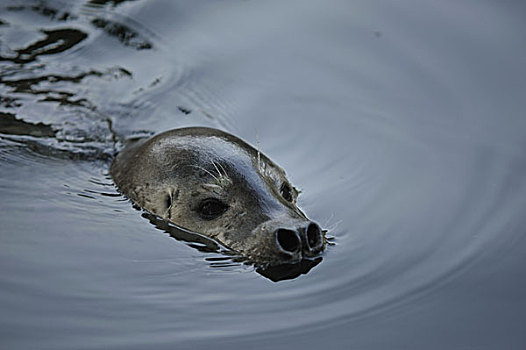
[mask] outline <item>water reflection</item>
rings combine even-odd
[[[0,228],[2,272],[0,294],[2,344],[13,349],[39,348],[70,349],[81,343],[94,349],[176,349],[301,347],[307,349],[323,347],[371,349],[513,348],[525,344],[521,321],[526,286],[516,278],[523,273],[525,244],[524,129],[524,23],[520,2],[436,2],[431,6],[408,0],[391,3],[380,1],[196,1],[21,1],[0,4]],[[308,260],[302,266],[256,267],[204,237],[168,227],[167,223],[144,220],[115,189],[106,174],[115,142],[172,128],[198,124],[223,128],[255,143],[257,139],[305,190],[301,205],[316,218],[334,217],[342,226],[333,232],[340,246],[328,251],[323,263]],[[284,281],[306,272],[306,277]]]
[[[87,34],[79,30],[70,28],[65,29],[45,30],[40,31],[46,36],[44,38],[23,48],[15,50],[17,56],[13,57],[0,56],[0,61],[9,61],[21,64],[35,61],[38,56],[55,54],[63,52],[71,48],[87,38]]]
[[[123,45],[131,47],[140,50],[150,49],[154,46],[152,43],[137,32],[132,29],[124,24],[113,21],[107,19],[99,18],[94,18],[91,22],[94,26],[105,31],[109,35],[117,38]]]
[[[132,2],[137,0],[90,0],[89,2],[88,0],[87,6],[104,6],[109,4],[110,5],[114,7],[119,5],[125,2]]]
[[[13,135],[24,135],[36,137],[54,137],[56,133],[51,126],[40,122],[36,123],[25,122],[25,121],[16,118],[14,114],[0,112],[0,133],[4,134]]]
[[[2,18],[2,35],[13,40],[0,42],[0,104],[4,109],[2,116],[1,132],[9,137],[11,141],[24,144],[41,154],[54,155],[63,158],[93,160],[110,158],[118,138],[113,129],[113,118],[100,110],[102,104],[92,99],[99,97],[94,91],[105,87],[115,81],[133,79],[131,71],[119,66],[102,67],[93,68],[87,65],[74,64],[75,53],[80,52],[88,40],[94,33],[89,31],[84,17],[71,14],[69,6],[59,7],[57,2],[49,1],[41,1],[34,5],[19,5],[1,7],[6,18]],[[135,32],[123,32],[126,28],[119,28],[107,34],[120,36],[125,46],[141,48],[146,46]],[[43,17],[47,22],[34,21],[34,14]],[[86,89],[87,81],[91,81],[91,87],[98,86],[95,90]],[[106,31],[107,27],[101,28],[94,26],[94,32]],[[21,135],[37,137],[34,139],[19,139]],[[97,16],[90,16],[90,21],[97,21]],[[71,54],[65,58],[62,54],[67,52]],[[52,56],[62,57],[55,61]],[[61,23],[58,28],[55,23]],[[49,138],[43,140],[43,135]],[[68,26],[64,27],[66,21]]]
[[[0,84],[4,85],[11,88],[11,92],[16,93],[26,93],[34,95],[49,94],[56,94],[57,97],[47,96],[44,101],[53,101],[75,105],[81,105],[88,102],[84,99],[71,100],[70,98],[74,97],[75,93],[68,91],[54,90],[50,88],[56,85],[60,86],[58,83],[62,82],[79,83],[85,78],[91,76],[101,77],[104,73],[92,70],[87,72],[70,75],[61,75],[55,74],[43,75],[27,78],[13,79],[12,77],[9,79],[5,79],[0,73]],[[48,89],[40,89],[36,87],[42,83],[47,83]],[[19,73],[26,73],[28,72],[20,69]],[[14,75],[15,71],[11,71],[10,77]]]
[[[173,238],[179,241],[185,242],[188,246],[205,253],[217,253],[224,256],[218,257],[206,257],[205,259],[212,268],[220,268],[236,266],[240,266],[241,264],[254,265],[256,272],[268,279],[274,282],[293,279],[307,273],[322,261],[323,257],[318,257],[311,259],[304,259],[297,263],[292,264],[270,265],[261,265],[255,264],[246,258],[223,246],[203,235],[186,230],[166,221],[159,217],[146,212],[141,215],[157,228],[167,233]],[[138,210],[143,210],[138,207],[133,206]]]
[[[52,20],[60,21],[60,22],[78,18],[77,16],[67,11],[62,10],[51,6],[47,1],[39,1],[38,4],[30,6],[11,6],[7,7],[7,10],[12,11],[22,11],[28,8],[32,11],[36,13],[40,14]]]
[[[298,263],[292,264],[284,264],[272,266],[262,266],[257,268],[256,271],[263,276],[275,282],[286,280],[294,279],[304,274],[306,274],[313,268],[319,264],[323,259],[322,257],[318,257],[313,259],[304,259]]]

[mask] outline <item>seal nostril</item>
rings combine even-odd
[[[276,232],[276,237],[278,245],[284,250],[288,252],[293,253],[299,250],[301,244],[298,236],[296,232],[288,229],[277,229]]]
[[[316,248],[320,246],[322,242],[322,233],[320,227],[315,223],[312,222],[308,224],[306,232],[307,232],[307,240],[308,244],[311,249]]]

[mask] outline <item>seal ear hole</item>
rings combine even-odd
[[[293,201],[293,195],[291,187],[285,182],[281,185],[280,192],[282,196],[286,201],[291,202]]]
[[[165,195],[164,202],[165,208],[168,209],[172,206],[172,197],[170,193],[169,193]]]
[[[228,210],[229,206],[225,203],[215,198],[209,198],[202,201],[199,205],[197,209],[198,214],[202,219],[207,220],[212,220],[220,216]]]

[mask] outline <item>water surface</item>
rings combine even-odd
[[[0,332],[0,347],[10,349],[291,349],[521,349],[526,347],[526,280],[523,275],[526,264],[526,122],[525,9],[520,1],[282,1],[136,1],[6,1],[0,7]],[[316,267],[296,278],[275,282],[258,273],[254,266],[234,262],[184,237],[173,239],[163,225],[136,209],[117,192],[107,171],[112,156],[125,139],[192,125],[215,127],[232,133],[257,146],[286,170],[295,185],[303,190],[299,204],[308,215],[328,229],[334,241]]]

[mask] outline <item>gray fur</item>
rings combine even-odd
[[[140,207],[183,228],[206,235],[257,262],[276,263],[296,261],[306,256],[314,256],[324,249],[325,241],[323,237],[321,245],[315,249],[300,249],[296,252],[284,252],[276,241],[276,230],[280,228],[294,231],[305,237],[306,226],[312,223],[296,205],[298,191],[290,185],[283,170],[264,155],[237,137],[215,129],[195,127],[168,131],[146,140],[137,141],[129,145],[111,163],[110,173],[120,191]],[[218,198],[229,206],[227,211],[216,219],[204,221],[198,214],[199,203],[208,198]],[[279,191],[283,183],[289,184],[293,201],[287,201]]]

